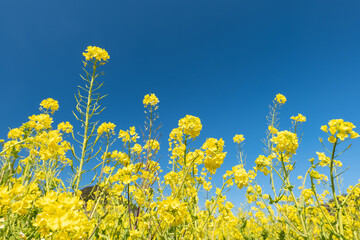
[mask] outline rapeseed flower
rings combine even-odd
[[[247,186],[249,182],[249,176],[245,169],[244,169],[242,165],[236,165],[238,166],[234,166],[232,169],[234,176],[234,180],[239,189],[243,189],[242,188]]]
[[[160,219],[171,226],[177,226],[184,222],[188,219],[189,215],[189,213],[187,209],[187,204],[183,202],[180,202],[180,199],[170,197],[165,200],[158,202],[158,212],[160,216]]]
[[[236,143],[240,143],[244,141],[245,139],[243,135],[242,134],[238,134],[234,136],[233,141]]]
[[[59,106],[58,101],[55,100],[51,98],[50,98],[43,100],[40,104],[41,107],[45,109],[50,109],[52,114],[59,109]]]
[[[67,121],[68,122],[63,122],[59,124],[58,125],[58,130],[64,131],[66,133],[72,133],[73,131],[73,126]]]
[[[201,148],[205,150],[205,160],[204,158],[205,167],[211,174],[215,174],[216,170],[221,166],[227,153],[223,152],[224,142],[222,139],[216,140],[218,139],[212,138],[208,138]]]
[[[306,117],[299,113],[297,116],[293,116],[290,118],[296,122],[305,122],[306,121]]]
[[[146,108],[149,105],[154,106],[158,104],[159,103],[159,99],[154,95],[156,94],[148,94],[144,96],[143,103]]]
[[[109,133],[113,132],[115,127],[116,127],[116,125],[110,122],[108,123],[105,122],[103,123],[99,126],[97,130],[97,134],[100,136],[104,133]]]
[[[279,93],[280,94],[277,94],[274,100],[278,103],[280,104],[284,104],[287,100],[285,96]]]
[[[296,153],[296,151],[298,147],[298,139],[296,134],[286,130],[284,131],[279,132],[270,140],[276,145],[275,148],[273,150],[278,153],[284,153],[286,157],[287,156],[290,156]]]
[[[185,117],[179,120],[178,125],[182,130],[183,130],[184,134],[188,135],[192,138],[195,138],[200,135],[200,132],[202,128],[202,125],[200,119],[197,117],[195,117],[190,115],[186,115]]]
[[[13,128],[15,129],[11,129],[8,133],[8,138],[11,139],[17,139],[21,138],[23,134],[24,134],[22,130],[18,128]]]
[[[88,46],[83,55],[87,61],[94,59],[97,61],[101,61],[106,62],[110,57],[107,51],[104,49],[94,46]]]
[[[328,126],[324,124],[321,128],[321,130],[329,134],[330,135],[328,139],[329,142],[334,143],[339,139],[339,140],[343,141],[347,138],[349,137],[353,139],[359,137],[359,134],[352,129],[356,128],[354,124],[350,122],[346,122],[342,119],[334,119],[329,121]]]

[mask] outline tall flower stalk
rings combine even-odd
[[[101,107],[100,100],[107,95],[102,96],[98,91],[103,84],[100,84],[96,81],[98,77],[102,76],[103,72],[98,72],[98,67],[105,64],[110,57],[106,51],[98,47],[89,46],[83,54],[85,58],[84,67],[85,76],[80,75],[85,82],[85,87],[79,86],[78,94],[75,96],[77,104],[76,107],[78,114],[73,113],[77,120],[81,122],[83,130],[83,134],[79,134],[83,141],[78,140],[73,136],[76,141],[82,145],[80,146],[81,152],[80,156],[76,156],[74,149],[73,150],[74,157],[79,163],[78,167],[74,171],[75,175],[72,181],[72,187],[74,191],[78,190],[84,171],[84,165],[92,159],[96,157],[101,150],[101,148],[94,153],[94,147],[99,139],[98,137],[91,141],[97,125],[97,122],[92,122],[93,117],[100,114],[105,109]],[[86,69],[87,65],[92,71],[90,74]]]

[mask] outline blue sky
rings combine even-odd
[[[0,61],[1,84],[0,93],[1,110],[0,127],[0,138],[6,138],[8,129],[21,125],[30,115],[38,113],[38,106],[42,99],[51,97],[59,101],[60,109],[55,116],[55,122],[68,121],[79,127],[71,113],[75,106],[74,94],[81,81],[82,53],[89,44],[104,48],[109,52],[110,60],[102,69],[107,73],[102,78],[104,85],[101,92],[109,95],[103,102],[107,107],[100,120],[114,122],[119,130],[133,126],[142,127],[144,119],[142,100],[146,93],[155,93],[160,100],[160,121],[163,125],[162,134],[161,164],[165,169],[168,160],[167,137],[172,128],[176,127],[178,120],[188,114],[200,117],[203,124],[202,134],[197,143],[199,147],[208,137],[224,138],[228,155],[217,175],[219,180],[225,171],[237,163],[235,147],[232,138],[236,133],[244,134],[246,139],[245,147],[249,170],[258,155],[262,153],[260,140],[265,136],[267,107],[278,92],[284,94],[288,100],[281,112],[281,129],[289,129],[290,117],[301,113],[308,118],[302,129],[304,136],[296,158],[298,162],[295,174],[302,174],[309,165],[307,159],[316,156],[315,152],[323,150],[318,138],[326,136],[318,129],[331,119],[340,118],[352,122],[360,128],[359,95],[360,83],[360,28],[359,1],[246,1],[242,0],[226,1],[175,1],[171,0],[133,1],[24,1],[1,1],[0,6],[0,41],[2,57]],[[341,157],[345,167],[351,167],[346,174],[344,185],[355,184],[359,178],[360,160],[359,139],[352,141],[353,147]],[[231,192],[230,198],[241,201],[236,192]]]

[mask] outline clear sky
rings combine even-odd
[[[247,169],[252,167],[257,156],[262,153],[260,140],[265,136],[267,107],[278,92],[284,94],[288,100],[281,112],[281,130],[289,129],[291,116],[301,113],[308,118],[302,129],[304,136],[296,156],[297,162],[295,173],[300,175],[310,166],[307,160],[316,156],[315,151],[324,151],[317,138],[326,136],[319,128],[331,119],[342,118],[359,126],[356,130],[360,132],[360,13],[360,2],[356,0],[340,1],[291,1],[287,0],[271,1],[265,0],[201,1],[187,0],[77,1],[0,1],[0,44],[1,48],[0,71],[1,86],[0,91],[1,112],[0,125],[0,138],[5,138],[9,127],[14,128],[27,121],[27,117],[38,112],[40,100],[51,97],[59,101],[60,109],[55,115],[55,122],[68,121],[79,127],[72,114],[75,106],[74,93],[81,82],[82,53],[89,44],[104,48],[109,52],[110,60],[102,69],[107,73],[102,78],[104,85],[101,92],[109,95],[103,102],[107,107],[100,121],[111,121],[117,125],[116,130],[127,129],[131,126],[142,127],[144,119],[142,100],[146,93],[155,93],[160,100],[159,111],[163,136],[161,140],[161,164],[165,170],[168,159],[167,137],[173,127],[177,127],[178,120],[188,114],[200,117],[203,127],[201,136],[194,146],[199,146],[209,137],[224,138],[228,155],[214,180],[219,181],[223,173],[237,163],[236,147],[231,138],[238,133],[244,134],[246,139]],[[354,184],[359,179],[360,161],[360,141],[356,138],[351,149],[341,157],[345,167],[350,167],[345,176],[345,185]],[[238,196],[239,191],[232,191],[229,198],[242,201]]]

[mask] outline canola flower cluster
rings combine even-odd
[[[179,126],[182,130],[185,135],[189,135],[191,138],[195,138],[199,136],[202,129],[202,125],[200,119],[197,117],[192,116],[190,115],[186,115],[184,118],[180,119],[178,124]]]
[[[52,111],[50,112],[53,113],[59,109],[59,106],[58,101],[55,100],[51,98],[50,98],[43,100],[40,104],[40,106],[44,108],[44,109],[48,109]]]
[[[236,143],[240,143],[239,144],[245,140],[244,136],[242,134],[238,134],[233,137],[233,141]]]
[[[354,124],[340,119],[332,119],[320,129],[328,135],[327,142],[321,141],[325,147],[330,146],[330,154],[319,151],[306,163],[310,166],[303,176],[297,176],[298,184],[293,181],[293,171],[296,165],[295,157],[300,143],[300,128],[307,118],[301,114],[291,117],[293,127],[289,130],[281,130],[278,121],[278,110],[287,100],[283,94],[276,94],[268,119],[267,137],[263,140],[265,151],[252,161],[256,165],[252,168],[246,165],[246,156],[243,149],[245,138],[243,134],[235,134],[233,141],[238,150],[239,163],[226,157],[224,139],[209,138],[202,141],[199,137],[203,127],[199,118],[191,115],[183,116],[169,135],[169,167],[160,166],[158,153],[160,149],[159,127],[156,123],[159,100],[154,94],[147,94],[142,101],[146,110],[146,123],[140,135],[134,125],[125,130],[117,130],[115,123],[107,122],[100,124],[91,121],[92,115],[101,113],[96,111],[99,102],[84,104],[86,109],[96,109],[88,115],[78,106],[83,133],[76,136],[73,125],[68,122],[61,122],[55,128],[53,115],[59,108],[59,103],[50,97],[40,103],[40,114],[30,116],[27,122],[16,128],[10,129],[0,151],[0,239],[136,239],[140,240],[151,239],[224,239],[229,240],[270,239],[360,239],[360,182],[347,187],[344,193],[341,188],[342,162],[338,159],[345,150],[340,143],[359,137]],[[85,60],[108,61],[108,55],[104,49],[89,46],[84,54]],[[225,194],[234,186],[245,193],[243,204],[238,210]],[[219,171],[225,161],[237,163],[222,176],[224,182],[219,184],[212,179]],[[82,175],[93,173],[92,186],[82,187]],[[95,75],[88,79],[89,86],[95,82],[98,65],[94,63]],[[270,184],[266,187],[258,182],[265,177]],[[94,99],[93,91],[88,89],[88,99]]]
[[[158,104],[159,102],[158,98],[154,95],[156,94],[149,94],[145,95],[145,96],[143,100],[143,103],[145,107],[148,105],[154,106]]]
[[[221,139],[218,140],[214,138],[208,138],[201,148],[205,150],[205,156],[206,154],[204,161],[206,169],[212,174],[215,174],[217,169],[222,165],[227,153],[223,151],[224,145],[224,141]]]
[[[109,133],[113,131],[116,126],[115,124],[108,122],[110,123],[103,122],[105,123],[103,123],[99,126],[97,130],[97,134],[100,136],[105,133]]]
[[[285,130],[286,131],[281,131],[276,133],[276,137],[275,135],[271,140],[275,145],[276,146],[272,150],[278,154],[283,154],[286,156],[290,156],[296,153],[296,151],[298,147],[298,139],[296,133],[293,133],[289,131]]]
[[[334,143],[338,140],[343,141],[350,136],[353,139],[359,137],[359,134],[354,131],[355,126],[350,122],[346,122],[345,123],[343,119],[334,119],[330,121],[329,121],[328,125],[323,125],[320,129],[329,134],[328,142]]]
[[[83,201],[77,196],[71,196],[71,193],[58,193],[51,191],[45,195],[36,200],[35,205],[40,211],[37,215],[34,221],[33,226],[38,228],[41,237],[48,238],[55,232],[57,239],[81,239],[86,237],[88,232],[95,226],[95,219],[89,221],[83,210]]]
[[[97,61],[104,61],[102,62],[108,61],[108,60],[110,57],[107,51],[104,49],[94,46],[88,46],[83,55],[84,56],[86,61],[92,60],[93,59]]]

